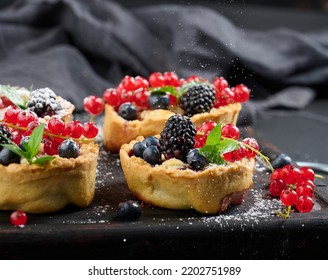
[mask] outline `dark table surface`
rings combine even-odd
[[[101,144],[101,152],[98,167],[96,193],[93,203],[86,209],[67,208],[55,214],[29,215],[28,224],[23,228],[12,227],[9,222],[9,211],[2,211],[0,217],[0,242],[1,258],[6,259],[309,259],[328,258],[328,252],[320,249],[328,246],[328,193],[326,187],[317,187],[315,208],[310,214],[293,213],[289,219],[284,220],[273,213],[281,206],[278,201],[267,198],[268,173],[263,170],[261,163],[257,167],[254,178],[254,187],[247,196],[243,204],[229,209],[226,213],[212,216],[202,215],[193,211],[178,211],[162,209],[154,207],[145,207],[139,220],[134,222],[113,221],[118,203],[124,200],[133,198],[126,185],[117,155],[106,152]],[[263,141],[299,160],[326,162],[327,150],[323,148],[327,133],[326,124],[311,119],[285,115],[284,117],[270,117],[257,119],[253,126],[246,129],[256,133]],[[318,114],[326,115],[327,102],[318,101],[309,106],[306,111]]]

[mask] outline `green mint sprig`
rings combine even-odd
[[[39,150],[39,146],[42,140],[43,136],[44,128],[44,124],[41,124],[35,128],[30,136],[29,141],[23,143],[24,149],[23,149],[10,140],[11,144],[2,144],[0,145],[15,153],[21,157],[26,159],[29,164],[35,164],[42,165],[47,162],[50,161],[56,157],[52,156],[44,156],[36,158],[36,154],[37,155]]]
[[[216,164],[225,164],[225,160],[220,156],[225,153],[230,152],[240,147],[239,143],[231,139],[221,139],[222,124],[217,124],[211,131],[208,136],[205,145],[199,149],[200,154],[204,156],[209,162]]]
[[[18,88],[7,85],[0,85],[0,93],[1,93],[5,96],[13,103],[22,109],[25,109],[27,101],[22,98],[22,96],[17,93],[17,89]]]

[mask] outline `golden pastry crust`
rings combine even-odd
[[[121,165],[129,188],[136,197],[145,202],[155,206],[172,209],[194,209],[205,214],[214,214],[223,212],[232,204],[240,204],[248,190],[253,187],[253,175],[255,163],[254,159],[245,159],[230,164],[226,166],[220,165],[211,165],[202,171],[197,172],[190,169],[182,169],[185,164],[179,160],[175,159],[171,159],[166,161],[160,165],[152,166],[139,157],[130,156],[133,145],[138,141],[142,141],[144,137],[139,137],[135,140],[122,146],[120,150],[120,155]]]
[[[96,166],[98,157],[99,149],[98,145],[92,143],[90,144],[83,144],[80,149],[81,153],[80,157],[67,159],[58,157],[42,166],[34,164],[30,165],[27,163],[15,164],[11,164],[7,166],[0,165],[0,210],[20,210],[32,213],[40,213],[53,212],[61,209],[67,205],[72,204],[81,207],[87,207],[91,202],[94,196],[96,176]]]
[[[107,104],[105,106],[104,129],[104,145],[109,151],[118,152],[122,145],[135,139],[139,136],[143,136],[145,137],[158,134],[163,130],[165,123],[170,116],[174,115],[174,113],[168,110],[147,110],[142,112],[139,119],[131,121],[127,121],[120,117],[113,107]],[[231,123],[236,124],[239,113],[242,107],[241,103],[237,103],[217,108],[213,108],[207,113],[197,114],[191,117],[192,122],[195,124],[196,128],[206,121],[211,120],[217,123],[221,122],[222,124]]]

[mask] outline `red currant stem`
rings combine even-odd
[[[74,138],[69,136],[65,136],[53,134],[48,132],[44,132],[44,135],[52,137],[60,138],[65,140],[69,139],[73,139],[75,142],[82,143],[90,143],[94,142],[96,138],[92,138],[88,139],[84,137],[82,139],[80,138]],[[0,121],[9,127],[13,128],[17,130],[27,130],[27,128],[23,127],[21,127],[2,121]]]
[[[251,150],[261,157],[266,163],[269,167],[271,171],[274,171],[274,169],[271,164],[269,158],[261,153],[259,150],[255,149],[251,146],[247,144],[246,144],[234,139],[225,137],[223,136],[221,136],[222,139],[226,139],[231,140],[239,144],[240,146],[243,145],[247,148]]]
[[[90,114],[90,119],[89,120],[90,122],[94,122],[94,120],[96,116],[97,115]]]
[[[292,210],[291,206],[288,206],[284,208],[283,212],[278,211],[278,210],[276,211],[277,215],[278,215],[283,218],[286,219],[290,217],[290,212],[291,214]]]
[[[319,174],[315,174],[315,178],[321,179],[325,179],[325,177],[324,176]]]
[[[205,134],[205,132],[199,131],[197,131],[196,135],[200,136],[204,136]]]

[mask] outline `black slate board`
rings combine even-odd
[[[98,161],[96,190],[94,199],[90,206],[85,209],[79,209],[71,206],[53,214],[29,214],[28,224],[23,228],[13,227],[9,221],[10,211],[0,211],[0,250],[2,259],[168,259],[290,259],[327,258],[328,253],[320,249],[328,245],[328,196],[326,187],[316,188],[314,211],[306,214],[294,213],[286,221],[275,215],[275,210],[282,208],[278,200],[269,198],[267,190],[269,175],[261,163],[257,164],[254,176],[254,186],[241,205],[231,207],[223,214],[206,216],[193,210],[187,211],[170,210],[144,205],[142,214],[137,222],[121,222],[113,220],[119,202],[129,199],[135,199],[127,187],[121,168],[118,155],[106,151],[100,141],[100,156]]]

